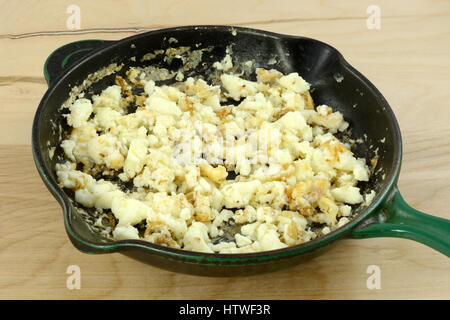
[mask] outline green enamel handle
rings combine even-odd
[[[352,238],[359,238],[386,237],[392,237],[405,238],[420,242],[450,257],[450,220],[432,216],[421,212],[409,206],[402,197],[398,189],[395,188],[386,206],[375,215],[361,224],[352,231]]]
[[[48,85],[51,85],[52,82],[66,70],[87,55],[111,42],[112,41],[100,40],[82,40],[69,43],[59,48],[58,48],[49,55],[44,65],[44,75]]]

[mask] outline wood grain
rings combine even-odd
[[[381,30],[369,30],[366,26],[366,9],[374,1],[326,1],[316,2],[236,0],[211,2],[196,1],[112,1],[56,1],[0,2],[0,113],[0,253],[0,298],[101,299],[339,299],[450,299],[449,259],[429,248],[409,240],[389,239],[344,240],[327,254],[293,268],[268,275],[226,279],[190,276],[163,271],[132,260],[119,254],[93,256],[78,252],[70,243],[65,233],[60,207],[44,186],[35,169],[30,147],[31,125],[35,110],[47,87],[41,71],[45,59],[56,48],[69,42],[84,39],[119,39],[140,32],[168,26],[195,24],[232,24],[315,38],[331,44],[341,51],[348,61],[364,74],[376,85],[391,104],[401,126],[404,144],[404,155],[399,187],[407,201],[418,210],[450,219],[450,107],[450,2],[418,0],[405,3],[394,1],[375,1],[381,8]],[[67,6],[73,3],[81,7],[81,30],[66,29]],[[381,268],[382,286],[381,290],[369,290],[366,286],[368,265],[377,265]],[[81,290],[66,289],[67,267],[74,264],[81,267]]]

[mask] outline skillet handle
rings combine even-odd
[[[51,86],[52,82],[61,75],[62,72],[70,67],[75,63],[88,54],[92,51],[103,47],[112,41],[100,40],[82,40],[69,43],[57,49],[50,54],[46,60],[44,67],[44,75],[48,85]]]
[[[407,238],[424,244],[442,253],[450,258],[450,220],[432,216],[418,211],[408,205],[402,197],[397,187],[395,187],[391,199],[383,209],[375,216],[362,223],[352,231],[351,237],[356,238],[389,237]]]

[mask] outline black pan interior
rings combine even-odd
[[[122,74],[131,66],[140,66],[157,65],[174,71],[180,67],[180,62],[175,59],[169,64],[162,59],[140,61],[143,56],[156,50],[172,47],[188,46],[192,49],[208,49],[202,56],[202,62],[187,75],[208,77],[213,69],[211,64],[225,57],[227,48],[231,48],[234,64],[253,60],[253,70],[257,67],[274,68],[286,73],[297,72],[312,85],[312,96],[316,105],[326,104],[341,112],[350,124],[352,139],[362,139],[364,143],[356,143],[352,150],[357,156],[369,159],[378,159],[369,182],[360,184],[364,193],[372,188],[379,194],[395,173],[400,150],[396,122],[391,110],[381,94],[362,76],[344,61],[341,55],[333,48],[321,42],[311,39],[278,35],[244,28],[231,29],[227,27],[193,27],[151,32],[139,35],[116,42],[92,54],[88,58],[76,63],[62,76],[51,83],[50,88],[40,105],[36,123],[38,135],[37,140],[43,162],[50,180],[56,181],[54,167],[56,163],[62,161],[62,151],[58,146],[68,128],[59,108],[69,96],[70,88],[80,84],[90,74],[114,62],[126,66],[117,74]],[[91,230],[77,210],[72,210],[71,222],[74,229],[84,238],[92,242],[109,241]],[[89,94],[97,94],[114,83],[115,73],[92,85]],[[48,151],[52,147],[56,147],[55,156],[50,159]],[[362,213],[365,208],[355,208],[357,213]],[[250,73],[245,75],[250,79],[254,79],[254,74]]]

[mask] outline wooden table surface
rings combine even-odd
[[[296,267],[266,275],[238,278],[208,278],[172,273],[136,262],[120,254],[95,256],[81,253],[72,246],[65,233],[60,207],[44,186],[35,169],[30,147],[31,125],[36,108],[47,87],[42,71],[45,59],[56,48],[69,42],[84,39],[118,39],[149,30],[179,25],[200,24],[230,24],[310,37],[329,43],[341,51],[348,61],[370,79],[388,100],[398,119],[403,135],[404,155],[399,187],[406,200],[418,210],[449,219],[450,213],[450,1],[303,1],[202,1],[81,1],[0,1],[0,210],[0,298],[49,299],[372,299],[450,299],[450,259],[421,244],[405,239],[383,238],[359,240],[343,240],[330,252]],[[67,269],[71,265],[79,265],[81,273],[81,289],[69,290],[66,285]],[[372,265],[379,266],[382,288],[369,290],[367,286],[367,268]],[[80,9],[80,29],[70,29],[68,8],[72,3]],[[374,12],[369,6],[375,4],[380,11],[380,29],[368,28],[367,21]]]

